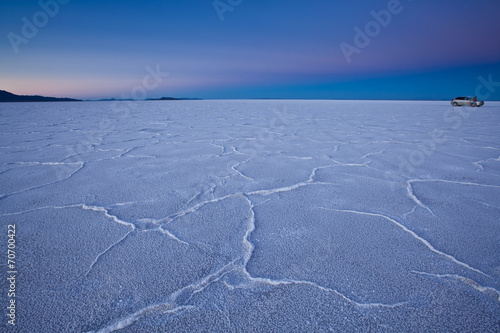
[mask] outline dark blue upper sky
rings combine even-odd
[[[500,12],[500,0],[388,0],[380,1],[302,0],[194,0],[161,1],[31,0],[0,0],[0,88],[19,94],[38,94],[92,99],[130,95],[149,98],[165,96],[215,98],[330,98],[353,99],[450,99],[459,95],[477,95],[488,100],[500,100]],[[159,83],[148,77],[148,68],[168,72],[168,76],[160,76]]]

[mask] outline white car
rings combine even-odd
[[[451,104],[454,106],[466,106],[479,107],[483,105],[484,105],[484,101],[474,100],[473,98],[469,97],[457,97],[451,101]]]

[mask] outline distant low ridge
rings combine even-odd
[[[35,95],[17,95],[0,89],[0,102],[54,102],[83,101],[78,99],[66,98],[47,97]]]
[[[162,97],[160,98],[156,98],[158,99],[153,98],[145,99],[147,100],[151,100],[155,101],[162,100],[201,100],[198,98],[182,98],[166,97]]]

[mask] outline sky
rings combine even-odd
[[[165,96],[214,99],[280,98],[295,99],[418,99],[449,100],[458,96],[476,96],[485,100],[500,100],[500,0],[358,0],[153,0],[149,1],[111,0],[0,0],[0,89],[23,95],[38,95],[87,99],[116,98],[157,98]]]

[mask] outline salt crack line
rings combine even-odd
[[[246,251],[245,252],[243,256],[243,267],[245,271],[248,263],[253,253],[255,246],[250,242],[249,238],[255,229],[255,216],[254,205],[251,200],[247,197],[245,195],[245,198],[250,206],[249,210],[250,212],[250,216],[248,220],[248,227],[245,233],[243,240],[243,244]]]
[[[414,213],[416,209],[419,206],[414,206],[411,211],[407,212],[408,213],[403,214],[403,217],[406,219],[408,219],[408,216]]]
[[[227,326],[232,327],[231,318],[230,320],[229,311],[224,307],[223,306],[224,311],[221,310],[218,305],[214,303],[214,305],[217,309],[220,314],[224,317],[224,320]]]
[[[223,277],[234,269],[234,264],[239,258],[219,269],[220,270],[203,278],[200,282],[191,284],[180,289],[170,295],[169,300],[170,302],[163,303],[146,307],[124,318],[105,328],[95,331],[91,331],[87,333],[110,333],[127,327],[133,324],[146,314],[153,312],[161,312],[168,314],[174,313],[195,308],[195,306],[186,306],[182,305],[162,312],[163,308],[170,308],[176,305],[177,298],[185,291],[188,289],[193,289],[193,291],[189,297],[184,301],[186,302],[195,294],[200,292],[207,288],[210,285],[218,281]]]
[[[121,220],[117,216],[109,214],[108,210],[103,207],[93,206],[88,206],[84,204],[74,205],[80,207],[85,210],[90,210],[96,212],[104,213],[107,218],[111,219],[115,222],[133,228],[123,236],[123,237],[106,248],[103,252],[99,253],[89,267],[85,274],[85,278],[90,274],[94,267],[99,261],[102,257],[115,247],[123,242],[132,232],[136,230],[136,226],[132,223]]]
[[[118,218],[117,216],[109,214],[109,212],[106,208],[97,206],[90,206],[83,204],[75,205],[75,206],[80,207],[85,210],[90,210],[96,212],[103,212],[106,217],[111,219],[115,222],[124,225],[128,226],[132,228],[132,231],[136,229],[136,226],[132,223],[124,221]]]
[[[216,147],[222,149],[221,155],[218,156],[222,156],[226,155],[226,150],[225,146],[221,145],[218,145],[213,142],[215,141],[211,141],[210,144],[211,145]]]
[[[237,169],[235,168],[239,167],[239,166],[249,162],[252,159],[250,158],[243,162],[239,162],[231,166],[231,169],[245,179],[252,181],[254,181],[256,180],[252,178],[245,175],[240,171]]]
[[[497,206],[487,203],[477,200],[471,200],[474,202],[484,205],[488,207],[492,207],[498,209],[500,209],[500,206]]]
[[[442,279],[453,279],[458,280],[465,283],[473,288],[478,291],[492,296],[496,298],[500,303],[500,291],[494,288],[490,287],[485,287],[480,285],[476,282],[468,278],[455,274],[438,274],[416,271],[412,270],[411,272],[415,274],[434,277]]]
[[[297,156],[282,154],[278,154],[285,157],[286,158],[302,160],[312,160],[315,158],[308,156]]]
[[[326,287],[322,286],[310,281],[298,280],[291,280],[287,279],[279,280],[275,280],[267,278],[256,277],[252,277],[246,272],[249,279],[254,282],[272,285],[274,286],[285,285],[307,285],[319,289],[319,290],[335,294],[344,300],[358,307],[365,308],[376,308],[380,307],[387,308],[394,308],[406,305],[409,302],[400,302],[392,304],[376,303],[362,303],[355,301],[336,290]]]
[[[1,175],[9,171],[15,169],[13,168],[7,168],[7,169],[0,171],[0,175]]]
[[[40,210],[49,209],[59,209],[74,208],[78,206],[76,205],[69,205],[67,206],[46,206],[30,209],[22,211],[14,212],[10,213],[6,213],[0,214],[0,216],[11,216],[24,214]]]
[[[459,140],[464,142],[468,144],[473,144],[471,142],[463,138],[459,138]]]
[[[289,186],[285,187],[271,189],[265,190],[260,190],[242,193],[245,195],[259,195],[266,196],[279,193],[288,192],[299,188],[308,186],[313,185],[338,185],[333,183],[319,182],[312,182],[306,181],[308,182],[303,182]]]
[[[169,231],[165,229],[164,230],[161,226],[155,229],[145,230],[146,231],[157,231],[163,234],[167,235],[171,238],[180,243],[186,245],[190,245],[190,244],[182,240],[177,237],[172,233]]]
[[[417,180],[410,180],[408,181],[407,182],[407,186],[406,188],[408,197],[413,200],[416,204],[430,212],[434,217],[435,215],[432,210],[425,205],[417,198],[413,192],[413,189],[411,183]]]
[[[193,196],[187,201],[185,205],[187,206],[188,205],[192,202],[197,199],[201,196],[205,194],[207,192],[204,190],[202,190],[200,191]]]
[[[385,150],[382,150],[378,152],[368,153],[361,157],[363,160],[363,158],[367,158],[374,155],[377,155],[385,153]]]
[[[468,269],[486,276],[490,276],[485,273],[477,269],[472,267],[465,263],[460,261],[454,257],[439,250],[435,248],[426,240],[418,235],[413,231],[407,228],[407,227],[393,219],[385,215],[376,213],[371,213],[352,210],[344,210],[321,207],[318,207],[321,209],[339,212],[346,213],[350,213],[354,214],[371,216],[383,218],[391,222],[403,230],[411,235],[417,240],[426,246],[429,250],[450,260],[455,263]]]
[[[231,154],[243,155],[247,155],[238,151],[237,150],[235,146],[231,146],[232,152]]]
[[[204,206],[211,203],[215,203],[232,198],[241,197],[243,193],[234,193],[236,194],[231,194],[221,197],[209,200],[204,201],[193,206],[189,208],[176,213],[171,215],[167,217],[156,221],[156,223],[161,223],[166,222],[170,223],[179,218],[184,216],[195,212],[202,208]]]
[[[363,166],[367,167],[369,162],[369,161],[362,163],[343,163],[331,158],[327,159],[330,160],[338,164],[338,165],[345,166]]]
[[[315,179],[317,171],[330,168],[333,167],[337,166],[335,165],[326,165],[328,166],[316,167],[314,168],[311,173],[307,181],[308,183],[312,183],[316,181]]]
[[[155,223],[170,223],[179,218],[197,211],[203,207],[208,204],[215,203],[225,200],[234,198],[245,197],[253,195],[259,195],[266,196],[278,193],[288,192],[299,188],[311,185],[335,185],[337,184],[329,183],[319,182],[314,179],[318,170],[325,169],[336,165],[327,165],[329,166],[318,167],[314,168],[311,173],[307,181],[298,183],[290,186],[264,190],[260,190],[245,192],[240,192],[229,194],[225,196],[204,201],[197,204],[191,207],[171,215],[162,219],[156,220]]]
[[[201,190],[188,200],[185,205],[187,206],[188,205],[192,202],[196,200],[202,196],[208,194],[212,194],[213,197],[214,192],[218,185],[216,184],[214,184],[207,189],[206,190],[204,189]]]
[[[242,258],[237,258],[224,266],[216,272],[208,275],[198,282],[193,283],[182,288],[176,291],[170,295],[169,299],[171,303],[176,304],[179,297],[186,291],[190,289],[192,291],[189,296],[182,302],[184,303],[188,302],[194,295],[201,292],[214,283],[219,281],[221,279],[226,275],[231,272],[235,269],[235,262]]]
[[[89,331],[86,333],[109,333],[121,330],[125,328],[130,326],[136,322],[143,316],[149,313],[156,312],[161,312],[167,314],[173,314],[181,311],[190,310],[196,307],[194,306],[182,306],[176,307],[172,309],[164,310],[162,309],[171,307],[171,304],[160,304],[156,305],[152,305],[148,307],[142,309],[124,318],[119,320],[113,324],[99,330]]]
[[[476,186],[494,188],[500,188],[500,186],[496,185],[483,184],[468,182],[453,181],[440,179],[414,179],[407,182],[441,182],[453,184],[463,185],[472,186]]]
[[[297,189],[302,187],[311,185],[311,183],[309,182],[302,182],[300,183],[285,187],[271,189],[265,190],[258,190],[244,193],[247,195],[259,195],[266,196],[278,193],[287,192]]]
[[[157,159],[158,157],[155,155],[136,155],[130,154],[125,157],[134,158],[153,158]]]
[[[472,164],[476,166],[479,169],[476,171],[480,171],[484,170],[484,167],[480,164],[485,162],[485,160],[481,160],[481,161],[472,162]]]
[[[72,205],[56,206],[45,206],[31,209],[17,212],[0,214],[0,216],[7,216],[18,215],[27,213],[40,210],[49,209],[58,209],[77,208],[81,208],[85,210],[90,210],[96,212],[102,212],[108,218],[113,220],[113,221],[126,226],[132,227],[132,231],[136,229],[135,224],[121,220],[117,217],[113,215],[109,214],[108,210],[106,208],[97,206],[90,206],[83,204],[70,204]],[[119,204],[115,204],[115,206],[124,205],[129,203],[121,203]]]
[[[121,220],[117,216],[109,214],[108,210],[103,207],[93,206],[88,206],[84,204],[76,205],[86,210],[91,210],[97,212],[103,212],[107,218],[109,218],[118,223],[124,225],[128,226],[133,229],[126,234],[121,240],[116,243],[111,245],[111,246],[98,256],[99,257],[107,252],[117,245],[126,238],[129,234],[137,229],[135,224]],[[190,244],[180,239],[170,232],[164,229],[161,226],[155,229],[147,230],[144,231],[157,231],[163,234],[167,235],[176,241],[186,245]],[[95,261],[96,263],[98,258],[97,257]]]
[[[156,201],[157,200],[151,200],[152,199],[148,200],[132,201],[125,202],[121,202],[110,205],[110,207],[118,207],[130,205],[137,204],[148,203],[152,203]]]
[[[47,166],[51,166],[70,165],[79,165],[82,163],[80,162],[10,162],[8,163],[2,163],[5,165],[13,165],[32,166],[40,166],[38,165]]]
[[[61,179],[48,183],[39,185],[32,187],[19,191],[6,194],[0,194],[0,200],[14,195],[23,193],[36,189],[55,184],[69,179],[73,176],[78,172],[84,168],[85,164],[85,162],[79,162],[77,163],[72,163],[75,164],[80,165],[80,167],[69,175],[68,177]],[[71,163],[67,163],[65,164],[69,164]]]
[[[266,196],[278,193],[288,192],[302,187],[318,184],[316,185],[324,185],[328,183],[316,182],[314,178],[318,170],[329,168],[336,165],[329,165],[327,166],[319,167],[315,167],[312,171],[307,181],[298,183],[290,186],[283,187],[265,190],[259,190],[248,192],[242,193],[245,195],[261,195]],[[330,184],[333,185],[335,184]]]
[[[112,244],[102,252],[98,254],[94,260],[90,265],[87,271],[84,276],[87,277],[91,272],[96,264],[99,262],[100,258],[106,254],[112,249],[124,241],[133,231],[132,229],[131,231],[127,232],[122,238]]]

